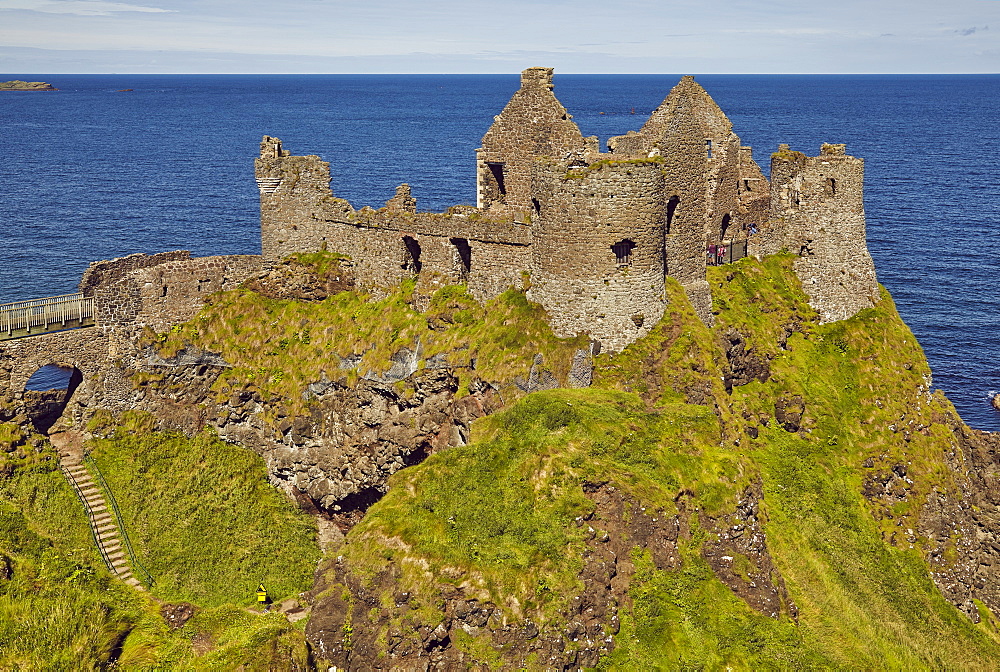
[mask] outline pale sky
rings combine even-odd
[[[96,0],[0,0],[0,73],[514,73],[533,65],[551,66],[564,73],[1000,73],[1000,0],[621,0],[137,0],[133,3]]]

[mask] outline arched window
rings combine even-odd
[[[680,202],[680,198],[676,195],[672,195],[668,201],[666,215],[666,233],[670,233],[675,214]]]
[[[615,256],[617,265],[620,267],[630,266],[632,263],[632,251],[636,245],[632,240],[626,239],[612,245],[611,249]]]
[[[724,240],[726,236],[727,231],[731,221],[731,217],[728,213],[723,216],[720,226],[720,241]]]

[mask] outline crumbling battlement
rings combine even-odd
[[[818,309],[824,322],[845,319],[874,304],[879,294],[874,265],[867,248],[865,215],[863,199],[864,160],[847,155],[844,144],[823,144],[819,157],[808,157],[782,144],[772,157],[771,215],[766,246],[760,251],[763,255],[785,248],[800,255],[794,267],[813,306]]]
[[[662,316],[665,306],[664,277],[676,278],[706,324],[713,322],[712,297],[706,278],[706,265],[732,262],[745,255],[763,256],[787,249],[802,256],[794,268],[824,320],[844,319],[873,304],[878,295],[873,263],[866,247],[863,201],[863,161],[847,155],[843,145],[823,145],[820,156],[811,158],[782,146],[772,159],[770,183],[722,110],[691,76],[683,77],[640,129],[608,140],[608,153],[600,153],[596,137],[586,138],[554,94],[551,68],[530,68],[521,73],[521,85],[487,131],[477,151],[477,206],[456,206],[443,213],[422,213],[406,184],[381,209],[356,209],[330,191],[329,165],[316,156],[291,156],[276,137],[264,136],[255,169],[261,200],[262,249],[265,261],[275,261],[293,253],[325,249],[351,256],[357,285],[373,292],[415,275],[424,286],[466,282],[473,296],[486,301],[531,275],[530,296],[545,307],[558,334],[587,333],[613,351],[621,349],[646,332]]]
[[[181,250],[150,255],[134,254],[121,258],[92,263],[84,273],[78,291],[95,298],[95,319],[97,326],[106,329],[131,324],[162,330],[193,317],[204,304],[205,297],[214,292],[233,289],[263,269],[262,257],[254,255],[235,255],[192,258],[189,252]]]

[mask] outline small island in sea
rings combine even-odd
[[[0,91],[51,91],[58,90],[50,84],[45,82],[29,82],[18,80],[11,80],[13,81],[0,82]]]

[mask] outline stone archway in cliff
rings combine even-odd
[[[38,367],[28,379],[22,392],[23,409],[38,432],[46,434],[61,416],[73,394],[83,381],[83,374],[76,366],[60,362],[51,362]]]

